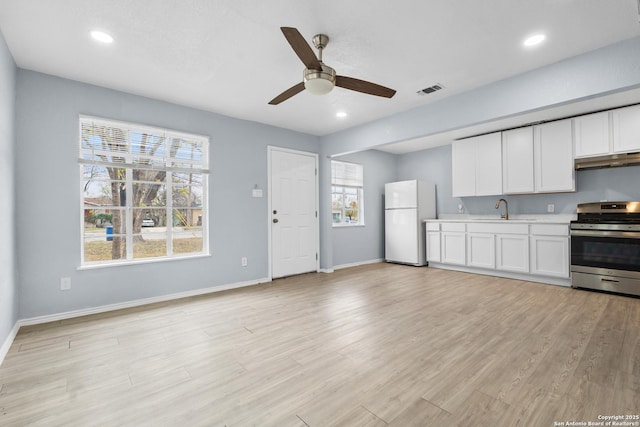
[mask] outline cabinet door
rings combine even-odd
[[[533,142],[533,127],[526,127],[502,132],[503,168],[503,190],[505,194],[518,193],[530,193],[534,192]]]
[[[442,251],[441,249],[442,262],[452,264],[465,265],[465,233],[455,232],[441,232],[441,239]]]
[[[535,126],[534,152],[535,178],[535,192],[544,192],[575,191],[575,178],[571,120],[561,120],[541,125]]]
[[[475,137],[476,142],[475,171],[476,179],[475,194],[478,196],[493,195],[502,195],[502,149],[501,132]]]
[[[496,254],[496,269],[500,270],[524,273],[529,273],[529,250],[528,235],[506,234],[496,236],[496,243],[497,247]]]
[[[617,153],[640,151],[640,106],[633,106],[614,110],[611,112],[612,123],[613,151]]]
[[[473,140],[466,140],[462,141],[454,141],[452,144],[452,193],[453,197],[474,196],[476,183],[475,170],[476,145]]]
[[[576,158],[606,155],[611,151],[610,140],[609,111],[602,112],[573,118],[574,138],[574,153]]]
[[[437,262],[441,262],[441,243],[440,232],[432,232],[428,231],[426,234],[426,255],[427,261]]]
[[[467,266],[495,269],[495,247],[494,243],[495,239],[493,234],[476,234],[472,233],[467,235]]]
[[[567,237],[551,236],[531,236],[531,273],[540,275],[567,278],[569,277],[569,240]]]

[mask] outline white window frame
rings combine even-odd
[[[80,269],[145,263],[208,256],[210,256],[208,222],[209,211],[208,200],[209,159],[209,137],[161,128],[88,116],[79,115],[78,153],[80,198],[81,260]],[[84,166],[94,164],[107,167],[118,167],[126,170],[125,184],[127,189],[133,188],[133,170],[146,168],[135,163],[135,159],[141,157],[131,153],[131,133],[144,133],[157,137],[162,137],[167,145],[174,139],[186,140],[200,144],[202,161],[195,161],[167,156],[153,158],[153,165],[145,169],[161,170],[166,171],[165,183],[167,196],[166,205],[148,209],[165,210],[166,218],[166,240],[167,250],[165,256],[133,258],[133,210],[141,207],[133,207],[133,197],[126,197],[126,203],[122,210],[126,211],[125,220],[125,258],[111,260],[85,261],[85,220],[84,216],[86,207],[84,189]],[[201,223],[202,227],[202,250],[198,252],[173,254],[173,236],[174,232],[173,217],[173,188],[180,185],[173,182],[173,173],[194,173],[202,175],[202,189],[201,202],[198,207],[202,209]],[[119,128],[127,131],[127,151],[119,156],[124,162],[102,162],[95,159],[95,150],[82,147],[82,132],[83,124],[89,124]],[[188,165],[184,168],[174,167],[173,162]]]
[[[333,218],[333,198],[334,194],[344,194],[344,189],[350,188],[352,189],[356,189],[358,202],[358,221],[353,223],[348,222],[334,223],[332,217],[332,227],[356,227],[365,225],[364,192],[364,166],[358,163],[339,160],[331,160],[331,199],[332,207],[331,205],[332,216]],[[344,183],[339,183],[335,181],[334,167],[334,163],[339,163],[349,165],[353,165],[361,169],[361,171],[359,183],[355,182]],[[345,219],[345,207],[343,203],[341,217]],[[337,187],[343,189],[342,193],[335,192],[333,189]]]

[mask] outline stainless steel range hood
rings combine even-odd
[[[640,152],[633,153],[625,153],[608,155],[588,158],[575,159],[575,170],[618,167],[634,165],[640,164]]]

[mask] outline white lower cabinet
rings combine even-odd
[[[443,223],[441,226],[441,262],[450,264],[465,265],[466,263],[466,248],[465,233],[466,227],[464,223]]]
[[[496,269],[506,271],[522,273],[529,273],[529,235],[507,234],[500,234],[496,236]]]
[[[442,248],[441,253],[442,259],[440,260],[444,263],[462,265],[466,265],[465,246],[465,233],[455,232],[441,232],[441,242]]]
[[[447,264],[465,271],[476,269],[481,273],[489,275],[492,269],[495,275],[506,277],[529,278],[533,281],[569,285],[569,223],[541,223],[517,221],[470,221],[469,222],[427,221],[426,232],[427,259],[435,264]]]
[[[440,232],[427,232],[426,236],[427,236],[426,242],[427,246],[427,261],[440,262],[441,260],[441,245]]]
[[[493,234],[468,233],[466,238],[467,254],[467,265],[469,266],[495,269],[495,238]]]
[[[565,225],[532,225],[530,245],[531,273],[540,275],[565,278],[569,278],[569,246],[568,227]]]
[[[440,224],[428,222],[426,225],[426,257],[427,261],[437,262],[441,262],[441,247],[440,228]]]

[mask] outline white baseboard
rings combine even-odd
[[[226,285],[212,287],[148,298],[118,303],[65,312],[19,320],[16,325],[23,326],[32,325],[67,319],[122,309],[190,297],[250,286],[271,282],[271,278],[263,278],[245,282],[239,282]]]
[[[329,268],[323,269],[322,268],[317,271],[320,273],[333,273],[334,271],[334,269],[333,268]]]
[[[19,330],[21,322],[17,321],[2,345],[0,348],[0,366],[1,366]]]
[[[334,266],[333,270],[337,270],[347,268],[376,263],[382,262],[385,260],[381,258],[379,259],[375,259],[357,262],[353,263],[343,264],[335,266]]]

